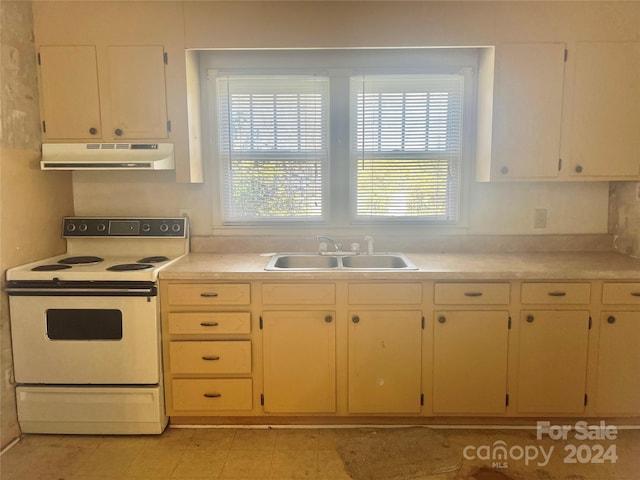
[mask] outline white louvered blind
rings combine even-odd
[[[353,179],[352,211],[356,221],[400,219],[441,223],[455,223],[458,213],[458,200],[461,154],[464,76],[456,74],[422,74],[418,75],[374,75],[351,77],[351,160]]]
[[[225,224],[250,224],[295,221],[320,221],[324,219],[328,176],[328,130],[329,80],[325,77],[309,75],[257,76],[219,76],[217,84],[219,135],[219,156],[222,163],[224,219]]]

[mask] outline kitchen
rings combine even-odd
[[[199,139],[196,132],[188,132],[190,110],[186,108],[186,85],[184,48],[315,48],[498,45],[502,43],[551,42],[566,43],[570,50],[579,41],[638,42],[639,2],[369,2],[185,2],[133,2],[118,5],[107,2],[35,3],[33,20],[30,2],[2,2],[3,70],[2,131],[2,270],[65,252],[65,242],[60,236],[60,219],[64,216],[179,216],[184,209],[190,213],[191,251],[234,253],[317,250],[315,235],[329,233],[345,239],[345,245],[361,239],[360,231],[312,229],[300,236],[259,232],[251,236],[239,229],[223,230],[214,228],[214,173],[188,140]],[[175,143],[176,171],[139,172],[41,171],[38,164],[42,139],[37,81],[36,46],[30,35],[32,28],[43,38],[39,43],[82,45],[94,37],[93,43],[107,42],[117,23],[118,44],[163,44],[170,58],[166,68],[167,108],[172,124],[171,139]],[[377,250],[416,252],[490,252],[517,251],[525,246],[536,251],[614,251],[640,257],[640,205],[637,200],[638,176],[623,181],[469,182],[467,226],[456,232],[430,227],[399,236],[379,228],[373,232]],[[7,294],[2,292],[2,447],[20,435],[15,414]],[[102,14],[96,20],[68,28],[70,19],[97,11]],[[534,210],[546,210],[547,228],[534,228]]]

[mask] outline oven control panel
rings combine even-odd
[[[156,237],[187,238],[188,223],[186,217],[168,218],[141,218],[111,217],[107,218],[87,217],[64,217],[63,222],[63,237]]]

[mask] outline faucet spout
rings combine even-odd
[[[342,247],[343,247],[342,243],[339,242],[332,238],[333,237],[322,235],[318,235],[320,236],[316,236],[317,240],[325,240],[330,242],[333,244],[335,252],[337,253],[342,252]]]

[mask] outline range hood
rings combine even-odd
[[[174,170],[174,148],[173,143],[57,143],[55,144],[42,144],[41,170]]]

